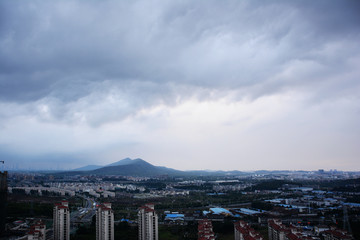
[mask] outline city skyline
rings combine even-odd
[[[135,2],[101,1],[53,1],[44,3],[40,1],[1,1],[0,54],[0,160],[5,160],[5,165],[39,169],[71,169],[90,164],[106,165],[127,157],[144,159],[154,165],[183,170],[301,170],[334,169],[348,171],[359,171],[360,139],[360,45],[360,3],[356,1],[240,1],[173,1],[169,2],[140,0]]]

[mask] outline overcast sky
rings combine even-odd
[[[153,164],[184,170],[194,169],[252,170],[267,169],[315,170],[319,169],[360,170],[360,0],[242,1],[143,0],[135,1],[30,1],[2,0],[0,4],[0,159],[5,160],[7,167],[66,169],[92,164],[104,165],[127,157],[143,159]]]

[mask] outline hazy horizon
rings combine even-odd
[[[330,169],[360,171],[359,157],[360,153],[360,2],[355,0],[313,1],[231,1],[144,1],[25,1],[4,0],[0,2],[0,160],[5,160],[7,166],[71,169],[91,164],[105,165],[127,157],[144,159],[154,165],[183,170],[189,169],[234,170],[278,169],[305,170]]]
[[[173,169],[183,171],[206,171],[210,172],[214,171],[236,171],[245,172],[266,171],[295,171],[293,172],[300,171],[309,171],[313,172],[321,170],[323,170],[327,172],[332,172],[330,171],[337,172],[335,171],[344,172],[360,172],[356,170],[349,170],[327,169],[296,169],[298,170],[290,169],[226,169],[228,170],[220,169],[178,169],[172,168]],[[80,165],[74,168],[61,168],[61,166],[60,165],[56,167],[50,168],[36,168],[38,167],[30,168],[22,168],[15,165],[14,166],[0,165],[0,171],[8,170],[13,171],[61,171],[76,170],[76,169],[85,167],[90,166],[106,167],[110,165],[119,161],[115,161],[105,165],[95,164]],[[131,160],[140,159],[145,161],[153,165],[151,162],[149,162],[144,159],[139,158],[135,158],[131,159],[130,157]],[[171,168],[167,166],[154,165],[155,166]],[[129,158],[125,158],[120,160],[120,161],[125,159]]]

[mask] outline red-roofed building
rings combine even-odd
[[[285,235],[288,231],[289,232],[285,226],[284,226],[280,220],[275,219],[272,219],[268,220],[268,232],[269,240],[285,240]]]
[[[234,232],[235,240],[263,240],[263,237],[257,232],[249,226],[246,222],[242,221],[239,221],[234,223]]]
[[[290,233],[286,235],[285,239],[288,240],[302,240],[304,239],[300,237],[302,236],[299,236],[293,233]]]
[[[55,203],[53,211],[53,230],[54,240],[70,240],[70,212],[68,207],[68,203],[67,201],[63,201],[59,203]]]
[[[322,236],[324,237],[324,240],[352,240],[354,239],[351,234],[343,230],[335,229],[337,228],[332,228],[332,229],[322,232]]]
[[[45,224],[41,221],[39,221],[35,223],[37,224],[31,226],[29,231],[27,235],[27,239],[30,240],[45,240],[46,238],[46,228]]]
[[[215,238],[215,237],[212,226],[212,222],[208,219],[203,219],[198,222],[198,240],[214,240]]]
[[[288,227],[282,224],[281,220],[275,219],[272,219],[268,220],[268,228],[269,240],[300,240],[307,239],[302,234],[301,230],[295,226],[291,225]]]
[[[149,203],[139,208],[138,215],[138,222],[139,240],[158,240],[158,217],[154,209],[154,205],[155,204]]]
[[[268,228],[269,240],[310,240],[314,239],[312,235],[307,232],[304,232],[301,228],[291,224],[288,226],[283,225],[281,221],[276,219],[269,219],[268,222]],[[330,238],[326,239],[325,237],[325,240],[339,240],[343,238]],[[353,238],[344,238],[346,240],[351,239]]]
[[[114,240],[114,214],[112,209],[111,208],[111,203],[102,203],[104,204],[97,205],[96,214],[96,239],[99,240]]]

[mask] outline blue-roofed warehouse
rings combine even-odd
[[[221,215],[232,216],[232,214],[229,210],[222,208],[211,208],[208,210],[214,214]]]
[[[184,220],[184,214],[178,214],[173,213],[169,214],[166,214],[165,219],[164,217],[164,221],[175,222],[183,222]]]

